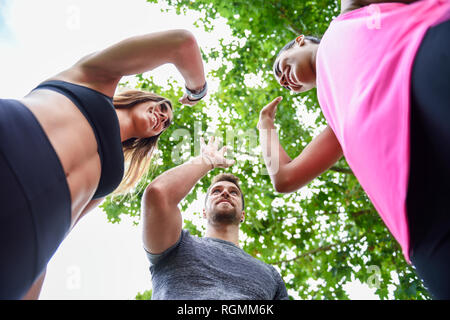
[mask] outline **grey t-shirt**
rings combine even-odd
[[[219,239],[193,236],[186,230],[182,230],[181,236],[176,244],[162,253],[157,255],[146,252],[149,259],[153,285],[152,300],[206,300],[210,299],[217,300],[259,300],[288,299],[286,287],[278,271],[272,266],[255,259],[233,243]]]

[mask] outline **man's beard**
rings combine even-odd
[[[233,210],[216,210],[211,212],[210,215],[209,219],[212,224],[222,224],[229,225],[233,224],[238,225],[240,221],[240,217],[238,217],[236,212],[233,208]]]

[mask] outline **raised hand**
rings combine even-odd
[[[227,168],[234,164],[235,162],[234,160],[230,160],[225,158],[225,154],[227,149],[226,145],[219,150],[218,149],[218,140],[215,141],[215,136],[210,136],[208,144],[205,144],[204,138],[200,138],[201,148],[201,155],[204,160],[211,165],[211,169],[218,167]]]
[[[184,105],[194,106],[196,104],[200,101],[202,100],[200,99],[201,100],[197,100],[193,101],[188,99],[188,95],[185,93],[182,98],[179,99],[179,102]]]
[[[259,123],[258,121],[257,127],[259,130],[272,128],[274,123],[277,106],[282,99],[282,97],[278,97],[264,107],[260,112]]]

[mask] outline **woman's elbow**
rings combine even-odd
[[[298,180],[289,175],[285,175],[285,176],[272,177],[272,183],[274,187],[275,190],[279,193],[291,193],[296,191],[300,189],[307,184],[307,182]]]
[[[274,187],[275,190],[279,193],[289,193],[293,191],[291,183],[288,179],[275,178],[277,179],[272,179],[272,183]]]
[[[276,192],[285,194],[293,192],[297,190],[298,189],[292,188],[292,186],[288,184],[284,184],[278,183],[279,184],[274,184],[274,188]]]
[[[175,29],[171,32],[176,36],[181,39],[188,39],[194,37],[193,33],[190,31],[186,29]]]
[[[173,39],[176,39],[176,41],[179,45],[179,47],[183,48],[191,46],[196,45],[196,39],[194,35],[191,31],[184,29],[175,29],[177,30],[173,30]]]
[[[276,192],[281,193],[289,193],[288,188],[286,185],[279,183],[274,183],[273,185]]]

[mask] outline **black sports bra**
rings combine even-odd
[[[102,93],[87,87],[59,80],[50,80],[40,84],[33,90],[42,89],[47,89],[55,91],[69,98],[79,109],[86,118],[90,124],[96,137],[101,165],[101,174],[99,183],[93,199],[97,199],[105,196],[115,190],[122,180],[124,172],[124,158],[120,134],[120,128],[118,118],[114,107],[112,98]]]

